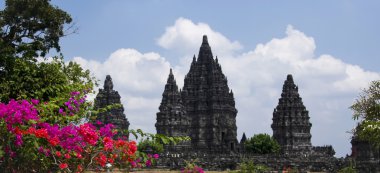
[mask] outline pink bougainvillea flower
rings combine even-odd
[[[136,162],[133,161],[131,162],[130,163],[132,167],[133,168],[137,167],[137,166]]]
[[[97,142],[99,137],[94,126],[93,125],[89,123],[85,123],[85,124],[80,125],[79,129],[79,133],[83,138],[85,141],[86,142],[93,146],[96,145]]]
[[[16,135],[15,145],[18,147],[21,147],[23,143],[22,136],[23,135]]]
[[[109,137],[104,137],[103,140],[104,150],[107,151],[112,151],[113,149],[113,143],[114,143],[112,139]]]
[[[48,141],[52,146],[57,146],[59,143],[60,142],[58,137],[56,136],[52,137],[54,138],[49,138]]]
[[[80,94],[80,92],[78,91],[74,91],[70,93],[72,95],[70,96],[75,96]]]
[[[69,153],[67,153],[63,156],[67,159],[70,159],[71,157]]]
[[[114,127],[114,125],[112,124],[107,124],[105,125],[99,129],[100,135],[100,136],[105,137],[111,137],[111,139],[114,135],[113,131]]]
[[[149,166],[153,165],[152,164],[151,160],[147,160],[145,164],[145,165],[149,167]]]
[[[96,160],[99,164],[100,166],[104,167],[106,165],[107,161],[107,157],[102,153],[100,153]]]
[[[59,163],[59,168],[62,169],[68,168],[68,164],[66,163],[61,163],[60,165]]]
[[[48,138],[48,134],[47,129],[43,128],[42,129],[38,129],[34,131],[36,132],[34,133],[37,138]]]
[[[82,165],[78,165],[77,168],[78,172],[84,171],[83,170],[83,166]]]
[[[158,159],[159,158],[159,154],[155,154],[154,153],[153,158]]]
[[[61,157],[62,155],[60,151],[56,151],[55,154],[57,157]]]
[[[75,154],[78,159],[82,159],[84,157],[79,153],[75,152]]]
[[[38,105],[39,104],[39,100],[35,99],[31,99],[31,101],[34,105]]]

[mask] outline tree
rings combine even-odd
[[[84,71],[78,64],[71,62],[65,65],[62,55],[55,57],[49,62],[44,58],[39,58],[43,60],[38,60],[38,56],[44,56],[48,53],[50,49],[55,49],[58,53],[60,50],[59,39],[65,35],[64,30],[64,26],[72,22],[70,15],[58,8],[51,5],[48,0],[7,0],[5,9],[0,12],[0,102],[7,102],[11,99],[25,99],[30,98],[39,99],[42,101],[46,101],[63,93],[68,93],[71,91],[82,91],[85,89],[92,88],[93,80],[90,76],[89,71]]]
[[[86,95],[92,91],[93,80],[88,71],[84,71],[78,64],[72,62],[64,63],[62,55],[54,57],[51,62],[38,60],[39,56],[45,56],[51,48],[60,51],[59,40],[64,35],[63,26],[71,22],[70,15],[56,7],[50,5],[49,0],[7,0],[5,9],[0,12],[0,144],[0,171],[5,172],[83,172],[88,168],[104,168],[108,162],[120,168],[129,168],[151,165],[152,159],[156,159],[158,155],[147,155],[141,152],[137,152],[136,142],[119,139],[113,140],[113,130],[109,124],[97,129],[91,124],[82,121],[95,115],[91,111],[91,103],[86,101]],[[175,140],[171,138],[165,138],[151,134],[144,134],[141,130],[133,131],[129,131],[132,135],[144,137],[148,135],[151,139],[164,141]]]
[[[276,140],[273,139],[270,135],[266,134],[257,134],[250,138],[244,143],[246,151],[255,153],[260,154],[264,154],[277,153],[280,151],[280,147]]]
[[[6,102],[12,99],[23,99],[32,98],[39,99],[42,101],[46,101],[52,98],[57,97],[65,93],[69,93],[71,91],[81,91],[91,89],[93,85],[94,78],[91,77],[88,70],[83,70],[77,63],[71,62],[65,64],[62,58],[53,58],[52,62],[44,62],[36,63],[19,59],[15,59],[15,65],[12,70],[12,72],[0,79],[0,102]]]
[[[256,164],[251,160],[246,160],[239,164],[239,170],[234,171],[231,173],[264,173],[269,172],[270,169],[266,166],[264,165]]]
[[[160,142],[148,139],[146,139],[141,141],[140,141],[138,145],[138,151],[142,152],[157,153],[162,153],[164,150],[164,146]]]
[[[380,146],[380,80],[372,81],[368,89],[364,89],[362,93],[361,93],[356,101],[350,108],[354,111],[353,115],[353,119],[360,121],[354,132],[359,138],[359,139],[368,141],[374,145],[378,147]]]
[[[0,54],[5,54],[17,55],[20,57],[34,58],[38,56],[45,56],[48,51],[52,48],[55,48],[58,52],[60,51],[59,40],[64,34],[64,25],[72,22],[70,15],[57,7],[52,6],[49,2],[49,0],[6,0],[5,6],[6,6],[4,10],[0,12],[0,37],[1,35],[0,43],[1,47],[0,50]]]

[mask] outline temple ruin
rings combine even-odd
[[[281,146],[281,153],[263,155],[244,152],[244,142],[248,139],[244,133],[242,139],[238,143],[236,119],[237,113],[233,92],[228,86],[227,78],[223,73],[217,57],[214,58],[207,37],[203,35],[203,40],[197,57],[194,56],[189,71],[184,80],[184,85],[182,89],[178,88],[172,69],[170,69],[166,84],[163,92],[159,111],[156,115],[156,122],[155,126],[158,134],[169,136],[189,136],[192,140],[182,142],[177,145],[165,145],[165,152],[161,154],[158,166],[164,168],[178,169],[184,166],[186,160],[197,159],[199,165],[207,170],[216,170],[235,169],[238,164],[246,160],[252,160],[257,164],[263,164],[274,170],[281,170],[285,167],[290,167],[301,172],[313,171],[334,172],[350,164],[351,160],[357,161],[359,172],[379,171],[379,150],[375,149],[366,142],[353,138],[352,143],[352,155],[343,159],[334,157],[335,152],[332,146],[313,146],[311,142],[311,135],[310,131],[312,126],[308,110],[306,109],[298,92],[298,87],[290,74],[286,77],[278,103],[273,112],[273,122],[271,126],[273,131],[273,137]],[[120,97],[117,91],[113,90],[112,78],[108,74],[104,84],[104,89],[100,89],[95,101],[95,109],[108,107],[106,105],[121,104]],[[123,106],[99,113],[97,120],[106,123],[111,123],[120,129],[128,129],[129,123],[123,112]]]

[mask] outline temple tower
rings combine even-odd
[[[185,76],[183,89],[181,93],[187,116],[191,119],[191,123],[190,136],[193,149],[200,151],[223,152],[237,151],[237,133],[236,120],[237,110],[235,107],[235,103],[233,93],[229,88],[227,83],[227,79],[223,73],[217,57],[214,60],[211,48],[208,43],[207,36],[203,36],[203,40],[199,52],[197,60],[194,54],[189,73]]]
[[[184,107],[182,103],[182,99],[172,71],[170,68],[170,73],[162,96],[162,100],[159,108],[159,112],[157,114],[156,122],[155,127],[156,125],[157,134],[161,134],[172,137],[185,136],[189,136],[190,128],[190,117],[186,116],[186,112]],[[166,145],[165,148],[166,150],[175,151],[179,151],[190,148],[190,144],[187,140],[174,145]]]
[[[298,87],[294,83],[292,75],[289,74],[286,79],[283,86],[281,97],[279,100],[278,106],[274,109],[273,116],[273,123],[271,126],[273,130],[273,137],[275,138],[282,148],[282,151],[286,153],[291,152],[306,152],[311,151],[312,147],[311,142],[311,135],[310,130],[312,125],[309,120],[310,118],[306,109],[298,92]]]
[[[170,73],[162,96],[162,100],[159,108],[159,112],[157,114],[157,120],[155,125],[158,134],[163,134],[167,136],[188,136],[189,134],[190,119],[186,115],[185,109],[182,103],[181,95],[178,90],[178,87],[175,80],[171,68]]]
[[[113,90],[113,84],[112,79],[110,75],[107,75],[104,84],[104,89],[99,89],[99,91],[95,99],[95,107],[94,105],[95,110],[97,110],[101,108],[105,108],[110,105],[118,104],[120,106],[117,106],[108,111],[99,113],[95,121],[99,121],[103,123],[104,124],[108,124],[110,123],[114,125],[116,129],[124,130],[128,130],[129,126],[129,123],[124,113],[124,109],[122,103],[121,105],[120,97],[119,93],[117,91]],[[118,137],[122,134],[120,133],[114,137]],[[95,123],[97,127],[102,126]]]
[[[245,152],[245,143],[247,140],[247,138],[244,132],[243,133],[243,134],[239,144],[240,144],[240,152]]]

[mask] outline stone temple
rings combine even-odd
[[[298,91],[298,87],[294,82],[292,75],[288,75],[284,83],[278,103],[273,112],[272,125],[273,137],[281,145],[281,152],[277,153],[262,155],[246,152],[243,143],[248,139],[244,132],[241,142],[237,142],[237,128],[236,121],[237,111],[233,93],[228,86],[227,78],[223,73],[217,57],[214,58],[206,36],[203,36],[203,40],[197,57],[194,56],[188,73],[185,77],[183,89],[179,89],[171,69],[162,96],[162,100],[156,118],[156,129],[158,134],[163,134],[167,136],[189,136],[192,141],[184,141],[176,145],[165,145],[165,152],[160,154],[159,166],[165,168],[180,169],[185,165],[185,161],[196,159],[198,165],[207,170],[216,170],[235,169],[237,164],[250,159],[256,164],[263,164],[277,171],[290,167],[300,172],[334,172],[350,164],[352,158],[356,161],[359,172],[379,172],[380,151],[372,147],[368,142],[359,140],[354,137],[352,141],[352,153],[350,157],[338,159],[334,157],[335,152],[332,146],[313,146],[311,142],[311,125],[309,114]],[[109,105],[118,104],[122,106],[98,114],[97,119],[105,124],[110,123],[114,124],[117,128],[127,130],[129,123],[123,112],[124,108],[120,103],[120,96],[117,91],[113,90],[113,83],[111,78],[108,74],[104,83],[104,89],[100,89],[95,101],[95,109],[105,108]]]
[[[294,83],[292,75],[288,75],[284,83],[281,96],[279,100],[278,106],[274,109],[273,116],[273,122],[272,126],[273,132],[273,136],[277,141],[280,145],[284,153],[299,151],[299,152],[306,151],[310,150],[312,148],[311,141],[311,135],[310,130],[312,125],[309,120],[309,113],[306,109],[298,92],[298,87]]]
[[[124,113],[124,109],[122,104],[120,100],[121,98],[118,92],[114,90],[113,89],[113,84],[112,79],[110,75],[107,75],[104,84],[104,89],[99,89],[99,91],[95,99],[95,102],[94,109],[97,110],[104,108],[105,108],[110,105],[114,105],[116,104],[120,105],[109,110],[102,112],[99,113],[94,123],[96,126],[101,127],[95,122],[101,122],[104,124],[108,124],[110,123],[114,125],[116,129],[123,130],[128,130],[129,126],[129,122],[126,117]],[[121,135],[123,134],[119,132],[115,137],[115,138],[123,136]]]
[[[176,83],[172,70],[170,70],[169,74],[157,115],[156,127],[157,133],[169,136],[189,136],[192,140],[189,142],[181,143],[176,146],[166,146],[166,154],[162,155],[161,165],[165,165],[172,168],[178,168],[184,164],[184,160],[188,160],[196,158],[201,161],[201,166],[211,170],[234,169],[238,163],[246,159],[250,159],[259,164],[264,164],[276,170],[281,169],[285,166],[297,167],[301,171],[309,170],[320,171],[334,171],[340,163],[334,156],[334,149],[330,146],[312,146],[310,129],[312,125],[309,120],[309,113],[306,109],[298,92],[298,88],[294,83],[292,75],[288,75],[283,86],[282,93],[278,105],[274,110],[272,127],[273,131],[273,137],[277,140],[281,147],[281,153],[269,155],[259,155],[245,152],[244,143],[247,139],[245,133],[239,143],[237,140],[237,130],[236,121],[237,111],[233,93],[228,86],[228,82],[226,77],[223,73],[217,57],[214,58],[206,36],[203,36],[203,40],[199,51],[198,58],[194,56],[188,73],[185,77],[183,89],[179,89]]]
[[[239,147],[237,139],[237,132],[236,119],[237,111],[232,90],[229,89],[227,79],[223,73],[217,57],[214,59],[211,49],[208,43],[207,36],[203,36],[203,39],[197,59],[194,55],[188,74],[185,77],[183,89],[179,91],[171,70],[163,94],[162,101],[157,114],[157,121],[156,125],[157,133],[172,136],[187,136],[191,137],[191,143],[184,147],[199,151],[212,152],[236,152]]]
[[[334,156],[335,152],[332,146],[327,146],[313,147],[311,143],[311,137],[312,137],[310,132],[312,125],[310,122],[309,112],[304,105],[300,96],[298,92],[298,86],[294,82],[292,75],[289,74],[283,85],[281,97],[279,98],[279,102],[273,113],[273,122],[271,126],[273,130],[273,136],[276,141],[281,145],[282,153],[287,154],[316,155]]]

